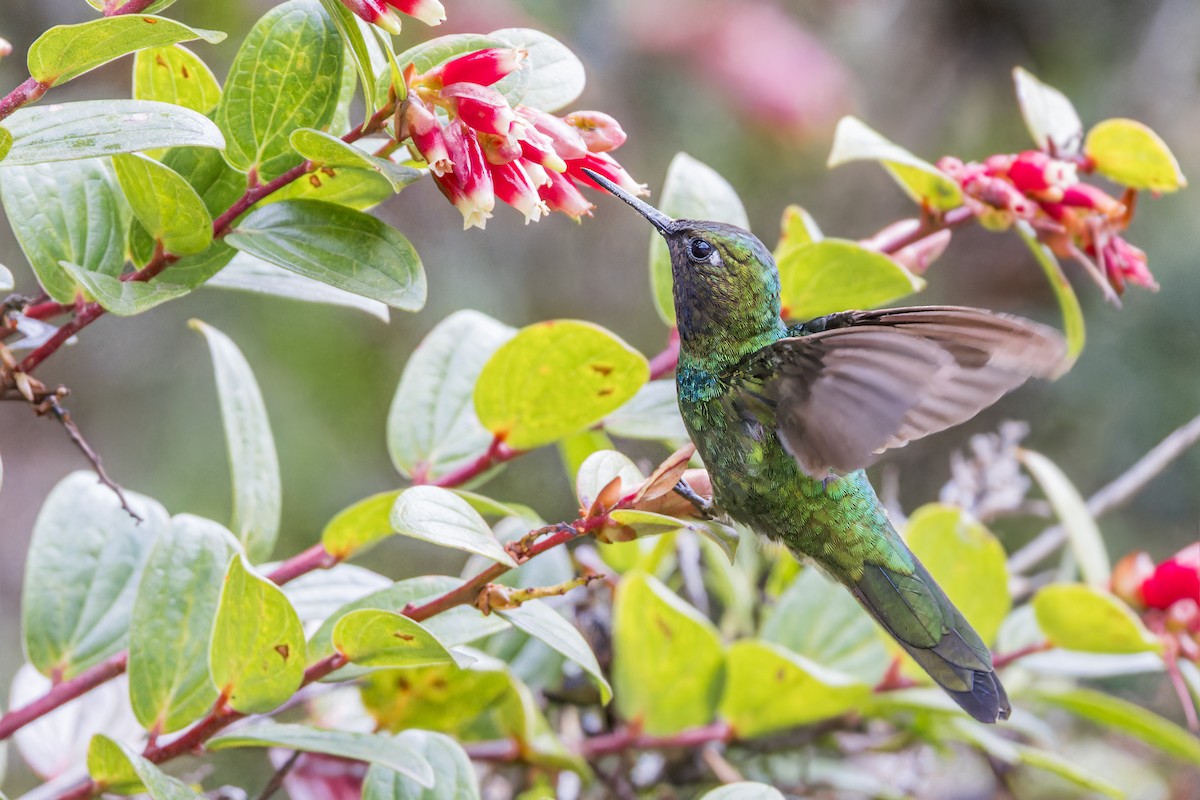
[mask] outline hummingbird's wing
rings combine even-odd
[[[781,339],[747,357],[726,379],[734,390],[730,397],[742,413],[764,423],[772,420],[782,442],[806,473],[815,477],[851,472],[869,465],[878,453],[966,421],[1030,377],[1053,377],[1062,369],[1066,348],[1061,335],[1054,329],[1012,316],[963,307],[916,307],[832,314],[815,334]]]

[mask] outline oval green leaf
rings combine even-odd
[[[1097,171],[1117,183],[1133,188],[1161,192],[1172,192],[1185,187],[1187,182],[1175,157],[1165,143],[1153,130],[1138,121],[1117,118],[1105,120],[1094,126],[1088,133],[1084,143],[1084,153],[1094,164]]]
[[[390,318],[388,307],[382,303],[297,274],[268,263],[246,253],[238,253],[219,272],[205,282],[206,287],[248,292],[308,303],[315,303],[354,309],[368,314],[386,323]]]
[[[139,524],[122,506],[113,491],[100,483],[93,472],[75,472],[59,482],[47,497],[35,522],[26,567],[21,606],[25,653],[30,661],[43,675],[66,680],[127,646],[130,615],[147,556],[156,539],[170,524],[166,511],[153,499],[125,490],[130,507],[143,519]]]
[[[855,117],[847,116],[840,119],[834,134],[834,140],[827,164],[830,169],[853,160],[879,160],[900,186],[915,202],[933,209],[944,211],[962,205],[962,192],[957,183],[935,166],[917,157],[907,150],[891,142]]]
[[[1008,589],[1008,574],[1005,551],[994,535],[983,525],[958,507],[933,503],[920,507],[910,517],[904,532],[905,541],[955,605],[963,614],[986,644],[993,642],[1001,624],[1011,608],[1012,602]]]
[[[161,242],[167,251],[183,255],[199,253],[208,247],[213,238],[212,219],[199,195],[183,177],[157,161],[138,154],[119,154],[113,157],[113,164],[117,177],[134,214],[152,237]]]
[[[419,344],[406,364],[390,408],[387,421],[387,444],[393,463],[404,476],[433,480],[479,458],[487,451],[494,436],[482,426],[475,411],[473,394],[483,366],[499,347],[515,335],[514,329],[480,312],[464,310],[450,315],[436,325]]]
[[[220,100],[221,89],[211,70],[199,57],[181,45],[176,44],[171,46],[147,48],[136,52],[134,63],[133,94],[134,99],[172,103],[205,115],[211,112]]]
[[[192,28],[171,19],[147,15],[120,15],[91,20],[80,24],[53,26],[31,44],[28,54],[28,66],[31,77],[44,84],[53,85],[63,83],[123,55],[148,47],[158,47],[199,38],[211,43],[217,43],[225,39],[225,33]]]
[[[431,767],[433,774],[432,793],[428,792],[418,783],[406,775],[381,765],[373,765],[368,771],[363,784],[362,800],[479,800],[480,792],[474,768],[469,757],[458,742],[445,734],[421,730],[404,730],[395,737],[413,752],[424,757]]]
[[[710,621],[654,578],[638,571],[625,574],[618,587],[613,609],[613,680],[617,709],[624,719],[652,735],[666,735],[712,721],[721,694],[725,657],[719,636]]]
[[[97,734],[90,741],[87,756],[87,770],[100,791],[122,794],[147,794],[154,800],[198,800],[202,797],[181,781],[167,775],[128,745],[114,740],[102,734]]]
[[[6,124],[13,137],[13,145],[3,162],[5,166],[80,159],[160,148],[193,146],[220,149],[226,144],[219,128],[205,116],[173,104],[147,101],[114,99],[98,101],[83,101],[21,108],[8,117]]]
[[[740,640],[731,646],[727,655],[728,662],[724,693],[718,711],[731,725],[739,738],[750,738],[789,728],[839,716],[859,706],[871,695],[871,687],[851,676],[836,672],[770,643],[754,640]]]
[[[1059,305],[1063,320],[1063,328],[1067,343],[1067,352],[1061,372],[1065,373],[1076,360],[1082,351],[1086,342],[1086,329],[1081,305],[1074,290],[1057,259],[1047,246],[1038,240],[1034,229],[1025,220],[1018,220],[1015,227],[1019,235],[1042,268],[1051,286]]]
[[[575,482],[577,499],[582,507],[587,508],[596,500],[600,492],[616,478],[620,477],[622,493],[631,492],[646,479],[631,459],[616,450],[601,450],[590,455],[584,460],[578,471]]]
[[[646,358],[612,333],[594,324],[572,320],[555,320],[526,327],[496,351],[481,372],[475,392],[475,410],[484,426],[514,449],[529,449],[556,441],[593,424],[631,398],[650,376]]]
[[[819,227],[808,211],[795,204],[785,207],[781,220],[781,230],[780,237],[772,254],[778,263],[784,253],[793,248],[800,247],[821,241],[824,237]]]
[[[378,765],[402,774],[426,788],[434,787],[435,772],[423,754],[403,739],[385,734],[376,734],[317,728],[305,725],[266,722],[215,737],[206,744],[208,751],[247,747],[279,747],[297,751],[318,753]]]
[[[77,264],[85,272],[116,277],[125,264],[125,231],[128,224],[128,210],[108,162],[100,159],[88,159],[65,163],[0,167],[0,199],[16,238],[43,288],[57,302],[72,303],[81,283],[61,262]]]
[[[319,200],[288,200],[269,204],[250,213],[224,238],[230,245],[268,262],[305,276],[384,303],[400,310],[417,311],[425,304],[426,280],[420,259],[409,241],[395,229],[365,213]]]
[[[1083,139],[1082,123],[1072,103],[1062,92],[1044,83],[1023,68],[1017,67],[1012,70],[1018,103],[1027,129],[1039,149],[1061,156],[1067,156],[1078,153]]]
[[[199,320],[191,320],[190,326],[204,335],[211,353],[230,460],[233,488],[233,509],[231,529],[245,547],[249,558],[256,562],[269,558],[278,534],[281,515],[282,491],[278,459],[263,398],[248,362],[230,338]]]
[[[602,704],[607,704],[612,696],[612,690],[602,671],[594,653],[581,633],[566,619],[545,603],[534,600],[513,609],[497,611],[500,616],[525,633],[541,641],[584,670],[599,690]]]
[[[394,534],[390,518],[392,509],[402,491],[394,490],[370,496],[344,509],[332,518],[323,531],[321,541],[325,550],[340,560],[346,559],[377,542]]]
[[[231,533],[215,522],[187,515],[173,517],[169,530],[160,537],[151,552],[132,610],[128,666],[131,705],[140,725],[161,734],[180,730],[201,717],[211,708],[217,696],[208,672],[207,654],[226,567],[238,546]]]
[[[233,709],[247,714],[271,711],[290,698],[302,684],[306,661],[305,638],[299,617],[280,588],[254,573],[239,554],[231,560],[224,581],[208,656],[209,669],[215,686]]]
[[[375,171],[386,178],[395,193],[424,177],[426,172],[397,164],[387,159],[371,155],[330,134],[308,128],[301,128],[291,132],[290,143],[297,153],[317,165],[329,167],[348,167]]]
[[[1095,653],[1133,653],[1149,651],[1161,652],[1162,644],[1141,622],[1136,613],[1121,600],[1103,589],[1080,584],[1055,584],[1043,588],[1034,596],[1032,603],[1039,627],[1053,645],[1070,650]]]
[[[925,280],[911,273],[890,257],[847,240],[826,239],[811,244],[787,249],[778,263],[781,286],[782,316],[786,319],[806,320],[837,311],[874,308],[925,288]]]
[[[11,148],[13,143],[13,135],[5,128],[0,128],[0,160],[3,160]]]
[[[681,152],[676,154],[669,166],[658,208],[672,218],[710,220],[729,223],[748,230],[749,221],[744,207],[734,188],[712,168],[685,153]],[[655,231],[651,236],[649,263],[652,290],[659,316],[669,325],[675,324],[670,256],[665,241]]]
[[[215,119],[228,140],[226,154],[231,164],[244,171],[255,170],[262,181],[273,179],[301,161],[289,144],[290,133],[299,127],[322,128],[330,122],[336,110],[345,47],[332,20],[325,14],[318,0],[292,0],[269,9],[255,24],[240,46],[229,73]]]
[[[511,47],[525,49],[528,53],[528,58],[521,71],[528,74],[517,96],[508,95],[511,102],[550,112],[558,111],[578,99],[584,88],[586,81],[584,66],[571,50],[554,38],[540,31],[526,28],[508,28],[494,31],[488,35],[506,43]],[[506,81],[512,81],[511,75]],[[500,84],[499,89],[506,88]]]
[[[643,385],[631,399],[606,417],[603,424],[604,430],[616,436],[674,443],[683,443],[689,439],[679,408],[675,380],[652,380]]]
[[[454,659],[446,647],[428,630],[412,619],[395,612],[377,609],[364,608],[350,612],[340,617],[332,630],[332,642],[335,649],[352,663],[370,667],[412,667],[454,663]]]
[[[451,491],[433,486],[415,486],[402,492],[394,503],[390,515],[391,524],[396,533],[443,546],[478,554],[514,569],[518,565],[496,538],[484,519],[471,506],[468,502]]]
[[[191,287],[160,282],[124,281],[107,274],[87,271],[75,264],[62,260],[59,265],[88,295],[96,300],[105,310],[118,316],[130,316],[142,313],[161,304],[189,293]]]
[[[1085,581],[1092,586],[1104,587],[1109,584],[1111,572],[1110,562],[1103,539],[1095,520],[1079,492],[1058,466],[1041,454],[1020,447],[1017,451],[1017,457],[1041,487],[1067,533],[1068,540]]]

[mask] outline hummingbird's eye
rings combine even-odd
[[[703,262],[707,261],[713,252],[713,248],[711,244],[705,240],[700,238],[695,238],[690,241],[688,247],[688,254],[691,260],[698,262]]]

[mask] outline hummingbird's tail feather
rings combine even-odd
[[[990,651],[914,555],[915,570],[908,576],[882,566],[867,564],[861,578],[849,584],[849,588],[865,609],[964,710],[981,722],[992,723],[1009,717],[1010,707],[1006,694],[993,669]]]

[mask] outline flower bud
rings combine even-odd
[[[409,133],[418,151],[428,163],[433,174],[438,177],[454,170],[454,165],[447,147],[443,130],[435,114],[413,93],[408,99],[405,111],[404,121]]]
[[[545,112],[522,106],[517,110],[521,117],[532,125],[534,129],[548,139],[553,150],[563,159],[569,161],[587,155],[588,148],[578,130],[561,119]]]
[[[1075,165],[1054,158],[1042,151],[1031,150],[1019,153],[1013,160],[1007,171],[1008,176],[1014,186],[1023,192],[1036,193],[1054,189],[1065,189],[1077,182]]]
[[[377,25],[393,35],[398,35],[401,31],[401,20],[395,13],[388,9],[381,0],[341,0],[344,6],[366,22]]]
[[[427,77],[438,77],[442,85],[464,82],[484,86],[490,86],[520,68],[522,63],[528,57],[528,50],[513,48],[488,48],[451,59],[431,72]]]
[[[448,100],[455,115],[470,127],[481,132],[498,134],[507,136],[513,133],[517,120],[516,114],[502,95],[494,89],[476,84],[460,82],[444,86],[440,93],[442,97]]]
[[[1102,190],[1089,184],[1077,183],[1064,189],[1061,201],[1064,205],[1094,210],[1111,218],[1121,217],[1126,211],[1124,204],[1109,195]]]
[[[473,131],[459,123],[453,123],[445,129],[446,144],[454,165],[453,171],[440,176],[434,175],[436,184],[463,216],[465,229],[475,226],[484,228],[494,208],[495,196],[492,178],[480,145]]]
[[[510,136],[504,136],[497,134],[479,134],[479,139],[488,163],[495,165],[507,164],[521,157],[522,153],[520,142]]]
[[[576,187],[571,180],[562,173],[550,170],[546,170],[548,182],[538,189],[539,197],[546,202],[549,208],[554,211],[560,211],[578,221],[585,215],[590,216],[593,206]]]
[[[554,149],[551,140],[539,131],[533,128],[526,128],[520,141],[521,150],[524,158],[533,163],[538,164],[548,170],[560,173],[565,172],[567,165],[563,158]]]
[[[496,197],[524,214],[526,223],[538,221],[542,215],[549,213],[549,207],[540,197],[530,177],[519,162],[514,162],[489,166]]]
[[[617,148],[626,141],[627,136],[617,121],[609,115],[599,111],[576,111],[567,115],[563,120],[569,125],[577,129],[589,152],[606,152]]]
[[[1155,566],[1149,555],[1143,551],[1136,551],[1127,554],[1118,561],[1113,568],[1110,587],[1113,593],[1130,605],[1136,607],[1144,607],[1141,591],[1142,584],[1155,572]]]
[[[1165,609],[1180,600],[1200,601],[1200,543],[1181,551],[1171,558],[1158,565],[1152,575],[1143,582],[1142,594],[1147,606],[1152,608]]]
[[[589,153],[582,158],[569,161],[567,167],[567,175],[587,186],[599,189],[603,189],[583,172],[584,167],[600,174],[633,195],[644,195],[649,193],[646,185],[637,183],[632,178],[626,170],[606,153]]]
[[[1130,244],[1121,237],[1114,235],[1105,241],[1100,251],[1101,264],[1109,281],[1118,294],[1123,293],[1126,283],[1130,283],[1154,290],[1159,288],[1148,268],[1145,252]]]
[[[428,25],[438,25],[446,19],[445,10],[439,0],[386,0],[387,3],[403,13],[416,18]]]
[[[898,250],[891,257],[911,272],[919,275],[925,272],[932,263],[943,254],[951,241],[952,231],[945,229],[923,237],[917,241]]]

